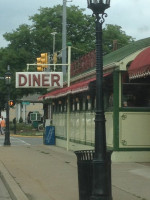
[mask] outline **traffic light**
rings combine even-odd
[[[10,107],[13,107],[14,105],[14,101],[13,100],[9,100],[9,102],[8,102]]]
[[[43,71],[43,69],[48,67],[49,66],[44,64],[48,64],[48,53],[41,53],[41,57],[38,57],[37,60],[37,71]],[[45,65],[42,65],[43,64]]]
[[[56,64],[57,62],[57,53],[56,51],[53,55],[53,64]]]
[[[46,53],[41,53],[41,63],[44,64],[48,64],[48,54]],[[47,68],[49,66],[47,65],[42,65],[43,68]]]
[[[41,57],[38,57],[37,60],[37,71],[43,71],[42,65],[40,64],[42,64],[41,61]]]

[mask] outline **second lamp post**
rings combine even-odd
[[[10,137],[9,122],[9,107],[10,93],[11,77],[10,67],[8,65],[7,72],[5,74],[4,78],[6,86],[7,86],[7,93],[6,108],[6,127],[5,136],[4,145],[9,145],[7,146],[11,145],[10,141]]]

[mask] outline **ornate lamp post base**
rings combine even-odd
[[[111,155],[112,151],[108,151],[106,155],[106,160],[104,161],[96,160],[94,159],[92,163],[93,167],[93,182],[92,187],[93,185],[92,192],[92,197],[91,195],[90,200],[112,200],[112,196],[111,179]]]
[[[10,146],[11,145],[10,141],[5,141],[4,144],[4,146]]]

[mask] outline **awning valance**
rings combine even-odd
[[[70,87],[66,87],[58,89],[55,90],[48,93],[44,95],[39,97],[38,99],[41,100],[48,99],[52,99],[62,97],[67,95],[68,94],[73,94],[83,92],[89,90],[89,85],[91,82],[96,81],[96,77],[91,78],[86,80],[81,81],[77,83],[72,84]],[[108,76],[112,73],[109,72],[108,73],[104,73],[103,76],[104,77]]]
[[[136,57],[131,64],[128,70],[129,76],[130,79],[141,78],[141,77],[145,77],[149,75],[150,75],[150,47],[147,48],[137,55]]]
[[[66,96],[68,94],[72,94],[81,92],[86,91],[89,89],[89,83],[96,80],[96,77],[86,80],[73,84],[69,87],[67,87],[55,90],[44,95],[39,97],[39,100],[47,99],[52,98],[50,99],[56,98],[63,97],[61,96]]]

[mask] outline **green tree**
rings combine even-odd
[[[113,44],[115,40],[116,42],[116,48],[118,49],[134,41],[133,37],[126,35],[125,31],[123,31],[121,26],[109,24],[108,24],[104,27],[103,32],[103,44],[104,54],[107,54],[111,52],[112,50],[113,52]]]
[[[56,48],[54,48],[58,51],[61,50],[62,46],[62,6],[58,5],[59,6],[55,6],[52,8],[41,8],[39,9],[40,13],[30,17],[30,20],[32,20],[32,38],[34,38],[34,43],[37,53],[40,52],[42,47],[42,51],[48,51],[52,52],[53,45],[53,38],[51,34],[53,32],[57,32],[56,39]],[[72,45],[80,50],[83,50],[84,53],[89,51],[93,49],[95,45],[94,20],[91,16],[84,14],[84,9],[79,9],[81,8],[74,6],[72,6],[67,8],[67,41],[72,43]]]
[[[24,24],[20,25],[17,29],[9,33],[5,33],[4,37],[9,43],[8,47],[0,49],[0,72],[3,76],[7,69],[7,65],[10,65],[12,74],[13,73],[11,98],[15,100],[15,99],[20,97],[26,94],[35,92],[36,91],[45,93],[45,90],[26,89],[26,90],[15,89],[15,71],[26,71],[26,63],[36,63],[36,58],[40,56],[41,53],[48,52],[52,53],[53,49],[53,36],[50,34],[53,32],[57,32],[56,39],[56,43],[55,47],[56,51],[60,51],[62,47],[62,5],[58,5],[51,8],[40,8],[38,13],[30,17],[31,25]],[[95,49],[95,18],[91,16],[84,13],[84,9],[82,9],[76,6],[67,7],[67,42],[71,42],[73,46],[72,51],[72,61],[92,50]],[[109,25],[104,26],[103,33],[103,46],[105,54],[109,53],[112,49],[113,40],[118,40],[118,47],[121,47],[133,41],[133,39],[131,36],[127,36],[120,26],[114,25]],[[6,91],[4,83],[0,82],[0,93],[5,95]],[[2,98],[0,104],[0,108],[4,106],[4,98]],[[35,71],[37,67],[29,69]]]

